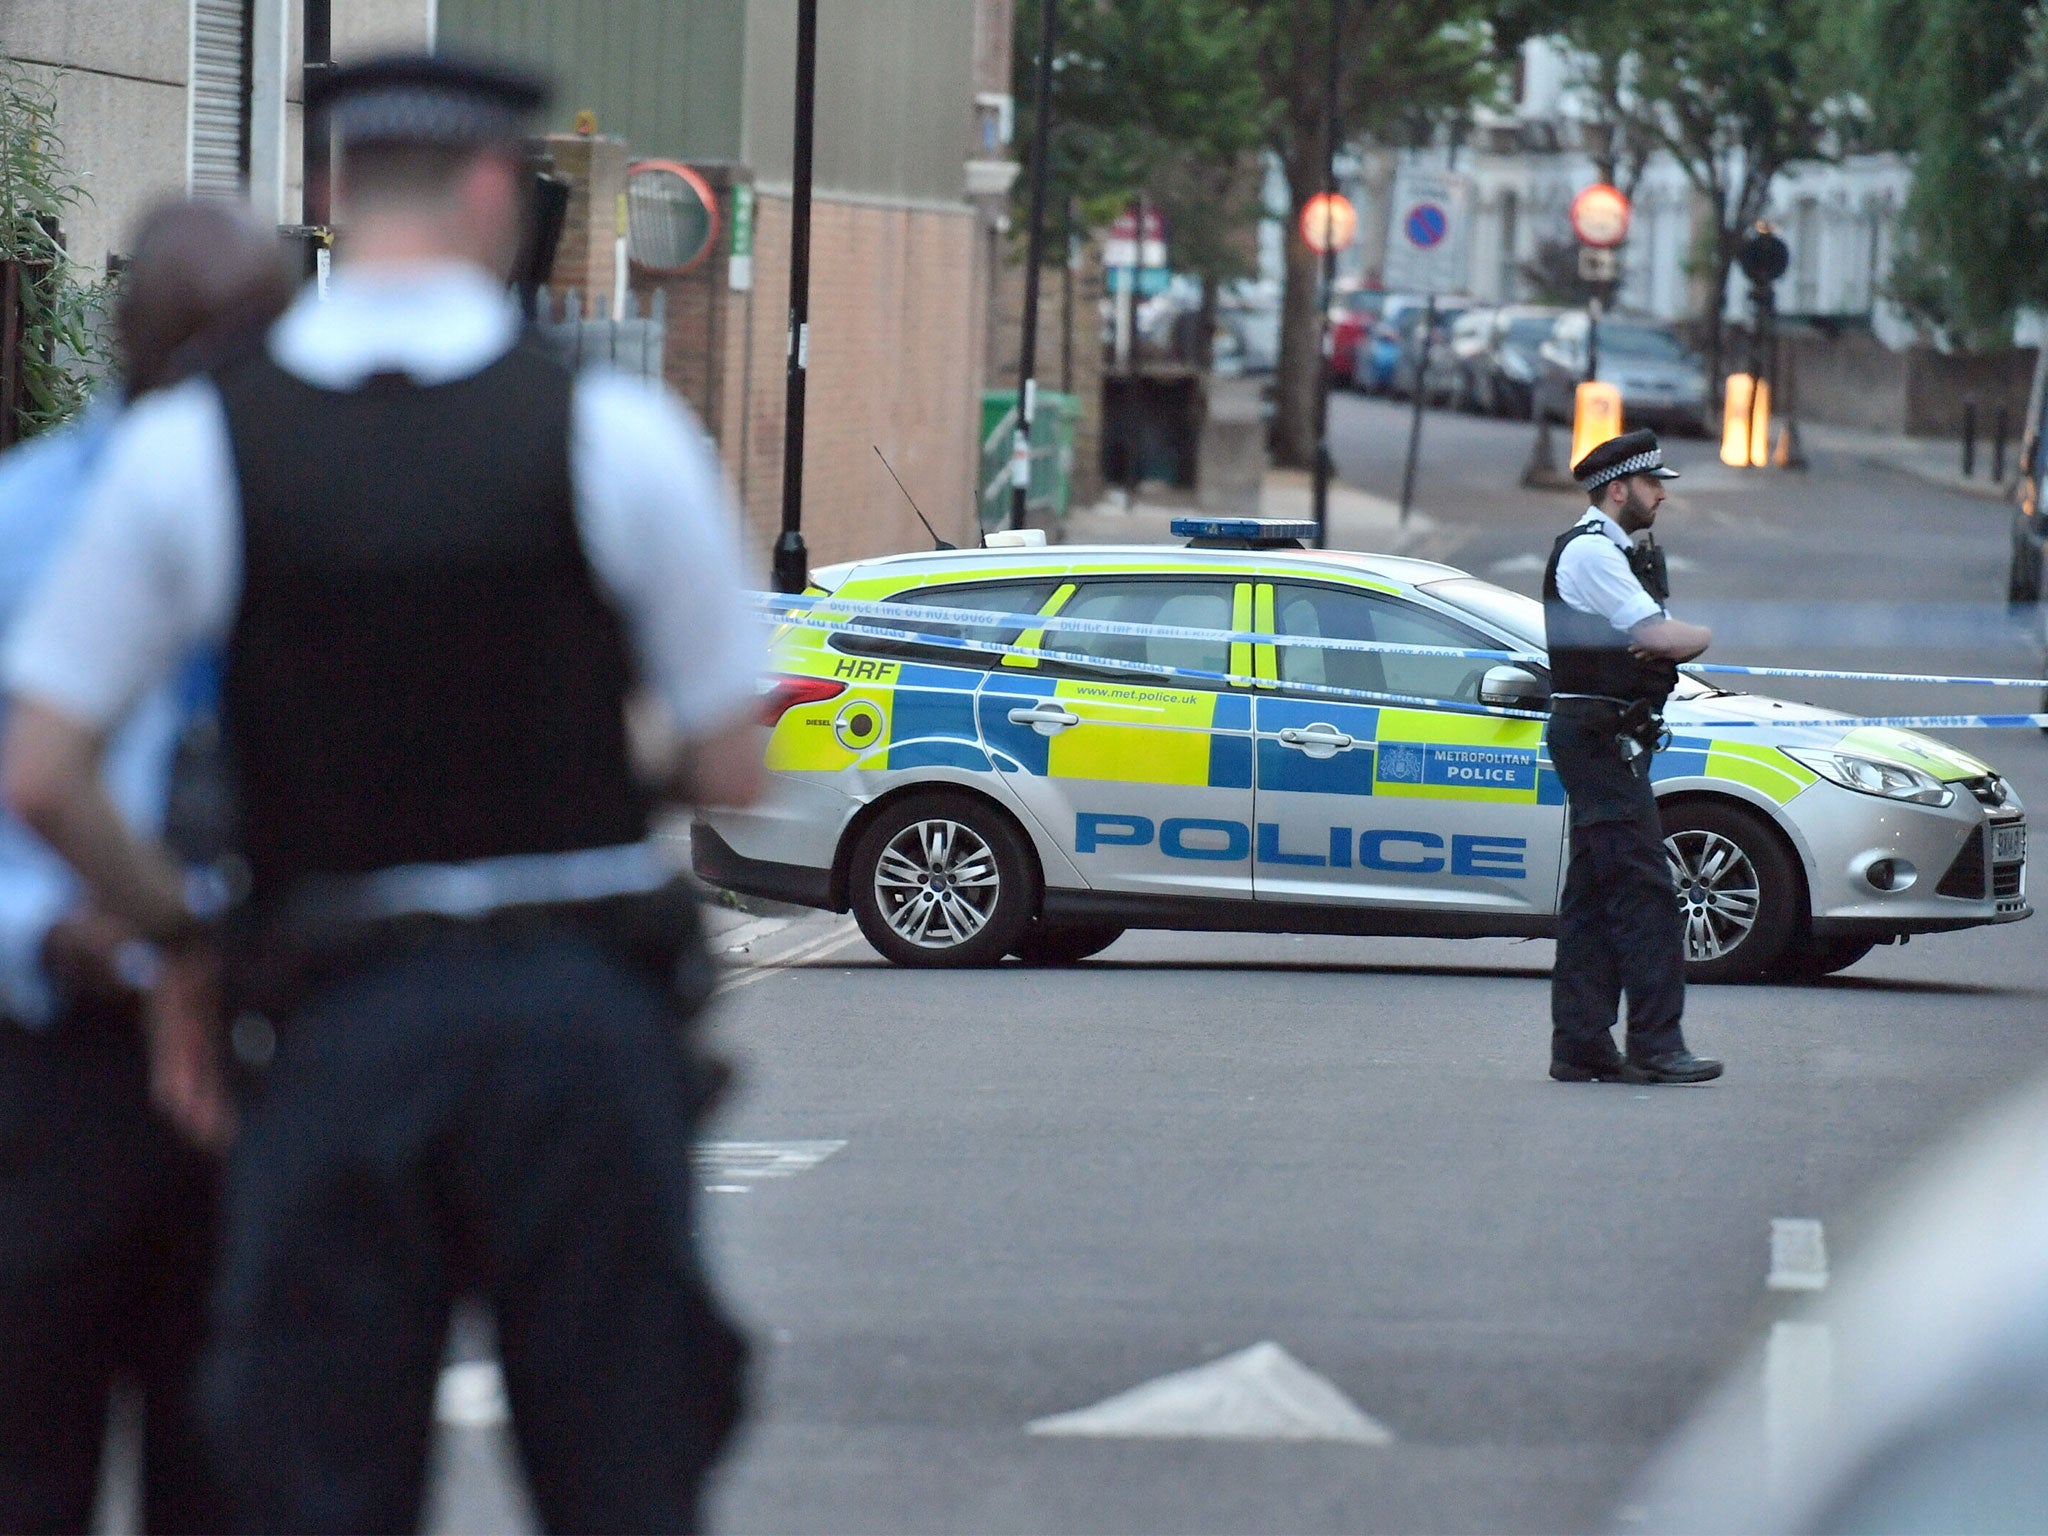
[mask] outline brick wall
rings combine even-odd
[[[929,539],[874,452],[877,445],[941,536],[962,545],[972,540],[982,341],[973,264],[975,221],[968,211],[893,208],[819,198],[814,204],[804,487],[804,533],[814,563],[929,546]],[[754,291],[733,296],[721,406],[720,449],[743,496],[748,546],[764,559],[779,529],[781,509],[790,205],[784,198],[763,195],[757,200]]]

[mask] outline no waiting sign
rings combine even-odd
[[[1383,280],[1387,290],[1428,294],[1460,291],[1466,283],[1465,237],[1468,224],[1468,187],[1462,177],[1412,173],[1398,179],[1394,187],[1393,216],[1389,221]]]

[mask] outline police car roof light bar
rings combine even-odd
[[[1190,548],[1213,549],[1269,549],[1304,548],[1304,540],[1312,540],[1318,531],[1313,521],[1246,518],[1225,518],[1184,516],[1174,518],[1169,525],[1172,536],[1188,538]]]

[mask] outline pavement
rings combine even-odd
[[[1827,425],[1801,423],[1798,429],[1803,447],[1853,457],[1872,465],[1887,468],[1949,491],[2000,502],[2009,502],[2018,472],[2019,442],[2009,444],[2006,479],[1991,479],[1992,453],[1989,443],[1979,443],[1972,477],[1962,474],[1961,444],[1956,438],[1916,438]]]

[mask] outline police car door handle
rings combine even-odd
[[[1278,738],[1283,744],[1313,752],[1330,752],[1349,749],[1355,745],[1354,738],[1332,726],[1317,723],[1304,728],[1284,728],[1278,734]]]
[[[1058,704],[1049,702],[1010,710],[1007,717],[1012,724],[1027,725],[1039,734],[1049,736],[1081,722],[1081,717]]]

